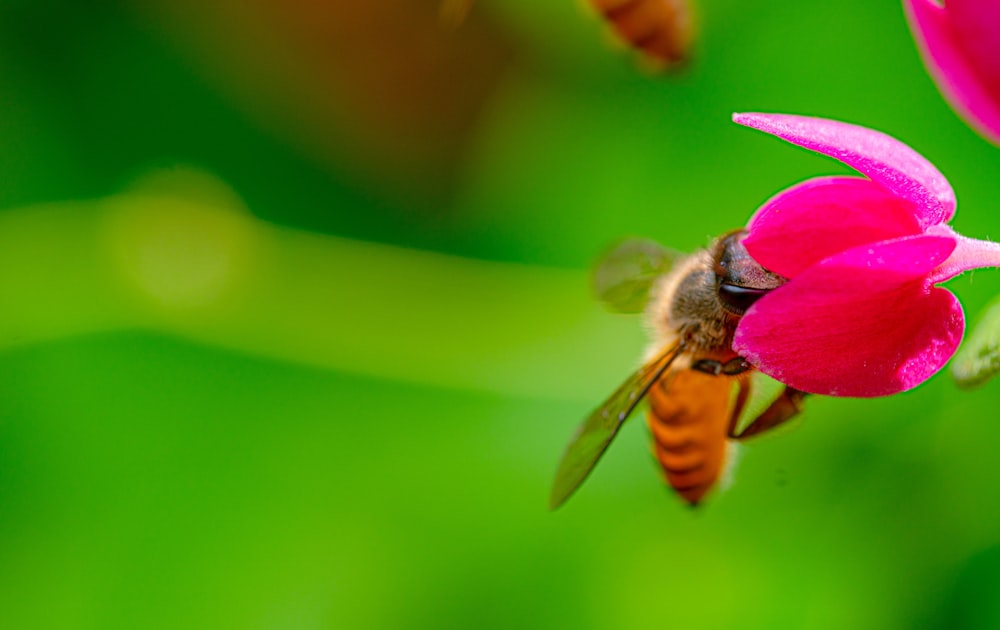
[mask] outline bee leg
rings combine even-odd
[[[748,371],[753,367],[742,357],[735,357],[721,366],[721,373],[730,376],[735,376]]]
[[[691,369],[716,376],[720,375],[733,376],[739,375],[753,368],[743,357],[736,357],[724,363],[713,359],[700,359],[696,361],[691,365]]]
[[[711,359],[700,359],[693,362],[691,366],[691,369],[715,376],[723,373],[724,365],[719,361]]]
[[[787,386],[780,396],[760,415],[755,419],[738,435],[734,434],[736,427],[730,427],[730,437],[740,440],[749,438],[781,425],[788,421],[800,413],[806,393]]]

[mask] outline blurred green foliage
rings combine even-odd
[[[579,420],[631,371],[644,346],[639,319],[601,313],[588,294],[586,268],[613,241],[636,234],[688,251],[741,224],[766,197],[796,181],[844,167],[729,123],[732,111],[777,111],[839,118],[889,132],[925,154],[950,179],[960,199],[955,228],[974,237],[997,236],[1000,153],[972,133],[944,104],[919,61],[898,2],[698,2],[700,35],[691,64],[676,76],[646,76],[629,55],[610,46],[599,22],[570,1],[478,0],[463,26],[435,30],[433,2],[311,3],[125,1],[96,3],[5,1],[0,11],[0,626],[15,628],[209,628],[684,627],[799,628],[988,627],[995,624],[1000,535],[998,384],[962,393],[943,375],[906,394],[876,401],[812,398],[799,428],[745,446],[731,486],[692,513],[660,484],[640,422],[627,426],[582,491],[556,514],[544,510],[555,462]],[[993,271],[950,283],[970,312],[977,312],[1000,287]]]

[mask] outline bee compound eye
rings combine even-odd
[[[769,291],[769,289],[760,289],[740,286],[728,283],[722,283],[719,287],[718,291],[721,302],[724,308],[734,314],[741,315],[761,297]]]

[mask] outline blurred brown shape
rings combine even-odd
[[[433,202],[448,194],[478,117],[512,59],[513,47],[508,33],[481,10],[462,16],[461,28],[449,28],[442,22],[440,0],[386,0],[342,1],[290,0],[279,3],[262,0],[221,0],[209,4],[188,0],[136,0],[156,22],[166,27],[168,36],[193,52],[196,67],[208,69],[214,83],[233,95],[238,106],[248,110],[257,124],[283,137],[317,159],[368,181],[378,195],[388,193],[409,201],[414,195]]]
[[[474,0],[440,0],[439,11],[439,16],[443,24],[451,28],[456,28],[462,25],[467,18]]]
[[[590,4],[598,11],[611,26],[619,38],[635,50],[640,51],[645,59],[658,68],[676,65],[686,59],[693,39],[694,31],[691,8],[687,0],[589,0]]]

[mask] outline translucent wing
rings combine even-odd
[[[621,426],[649,389],[660,377],[682,351],[682,345],[677,342],[639,369],[614,392],[605,403],[589,415],[569,443],[560,462],[550,496],[549,505],[552,510],[559,507],[585,480],[618,432]]]
[[[645,239],[628,239],[618,244],[599,259],[594,268],[592,280],[595,295],[610,310],[623,313],[637,313],[642,311],[648,303],[651,290],[657,278],[669,271],[677,260],[684,256],[681,253],[664,247],[656,242]]]

